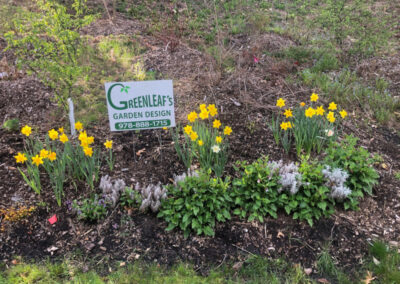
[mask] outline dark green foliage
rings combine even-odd
[[[91,222],[95,222],[103,218],[107,215],[109,202],[103,198],[101,198],[96,194],[89,198],[86,198],[81,201],[74,200],[72,206],[77,213],[79,219],[85,220]]]
[[[373,166],[377,158],[375,157],[371,157],[371,154],[365,149],[361,147],[355,147],[358,139],[352,135],[345,138],[342,142],[337,142],[330,144],[326,151],[326,156],[323,162],[335,168],[340,168],[348,172],[349,176],[346,184],[352,191],[351,195],[344,201],[344,209],[356,209],[358,206],[358,200],[366,194],[372,195],[372,189],[374,185],[378,183],[379,176]]]
[[[297,193],[289,196],[288,204],[284,208],[287,214],[293,214],[293,219],[306,220],[312,227],[314,218],[318,220],[321,216],[328,217],[334,212],[334,208],[332,199],[328,197],[330,190],[325,184],[326,182],[322,173],[323,165],[316,162],[309,162],[305,160],[300,165],[299,171],[302,176],[302,185]]]
[[[263,222],[263,217],[270,216],[277,218],[277,211],[279,206],[289,197],[284,193],[278,193],[279,186],[279,176],[271,171],[267,164],[269,158],[265,157],[259,159],[251,164],[244,162],[238,163],[237,171],[240,171],[240,177],[233,181],[232,199],[234,200],[235,205],[234,214],[238,215],[242,218],[246,218],[250,221],[257,219],[261,222]]]
[[[126,187],[124,191],[122,193],[120,199],[120,203],[122,207],[133,208],[140,207],[140,206],[142,202],[142,198],[140,192],[136,190],[131,187]]]
[[[176,186],[172,185],[168,186],[168,198],[162,201],[161,207],[158,216],[164,219],[168,224],[167,230],[172,230],[178,227],[184,232],[184,236],[187,238],[191,231],[195,232],[199,235],[204,234],[210,236],[214,236],[214,229],[216,221],[223,222],[231,218],[230,212],[232,201],[230,197],[230,183],[229,179],[223,180],[219,178],[211,178],[209,174],[201,172],[199,176],[188,177],[183,181],[179,182]]]

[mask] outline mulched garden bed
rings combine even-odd
[[[304,222],[300,223],[281,212],[276,219],[266,218],[264,223],[243,221],[236,218],[222,224],[217,224],[214,238],[192,235],[186,240],[180,231],[165,232],[166,224],[152,213],[128,212],[117,206],[99,225],[80,222],[67,210],[67,206],[57,207],[49,182],[43,179],[43,194],[38,196],[26,185],[16,167],[14,155],[23,149],[23,136],[0,128],[0,208],[7,208],[19,204],[36,205],[39,200],[48,206],[38,207],[34,214],[21,223],[13,224],[0,234],[0,260],[8,263],[16,256],[37,259],[61,257],[77,250],[100,261],[107,259],[134,261],[138,259],[170,265],[180,260],[189,261],[202,271],[213,265],[229,261],[241,261],[248,253],[274,257],[282,256],[305,267],[312,267],[322,249],[327,247],[339,265],[350,270],[362,262],[368,250],[368,243],[375,239],[382,239],[396,245],[400,244],[400,180],[393,178],[393,173],[400,170],[400,137],[389,129],[354,119],[344,124],[344,132],[360,137],[360,144],[371,152],[380,154],[385,161],[377,167],[381,177],[372,197],[367,197],[361,202],[359,211],[353,212],[338,211],[330,218],[317,221],[312,228]],[[182,44],[172,53],[164,48],[163,43],[151,36],[146,36],[147,45],[153,46],[145,55],[147,68],[155,68],[174,79],[174,89],[177,102],[177,117],[181,118],[200,102],[215,103],[220,109],[220,120],[232,127],[234,132],[230,139],[230,154],[227,172],[233,174],[232,163],[237,160],[254,160],[266,154],[272,160],[296,160],[294,155],[287,156],[275,143],[266,123],[270,118],[275,100],[279,95],[296,104],[306,99],[311,92],[296,85],[287,85],[285,76],[298,67],[289,62],[275,62],[273,58],[262,57],[260,65],[246,64],[232,74],[220,74],[217,80],[208,80],[216,71],[208,67],[215,63],[210,58]],[[110,133],[107,119],[88,129],[88,133],[93,134],[100,146],[99,139],[113,138],[116,161],[115,170],[111,173],[105,165],[102,170],[103,175],[108,174],[113,178],[122,178],[129,186],[137,183],[169,183],[174,174],[181,174],[185,169],[176,156],[170,135],[162,130],[145,130],[138,133]],[[19,118],[21,125],[27,124],[39,127],[41,132],[64,125],[68,122],[55,111],[57,107],[51,100],[51,92],[35,79],[24,75],[20,75],[0,81],[0,116],[4,119]],[[295,43],[276,35],[268,35],[253,41],[236,38],[237,55],[247,56],[240,50],[270,43],[271,50]],[[78,184],[76,188],[66,185],[64,200],[70,200],[90,194],[84,184]],[[57,213],[58,222],[51,226],[46,219]],[[179,60],[187,64],[170,64]]]

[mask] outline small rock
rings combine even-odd
[[[107,251],[107,248],[103,246],[100,246],[100,249],[104,251]]]

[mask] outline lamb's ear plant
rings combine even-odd
[[[197,176],[192,176],[188,177],[174,185],[167,186],[168,192],[168,197],[162,201],[160,210],[158,216],[166,221],[168,225],[166,229],[168,231],[178,228],[184,232],[185,239],[192,231],[199,235],[214,236],[214,229],[216,222],[223,222],[231,218],[230,211],[232,202],[229,191],[230,185],[229,179],[211,178],[209,173],[201,173]]]

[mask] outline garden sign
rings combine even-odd
[[[173,87],[172,80],[159,80],[155,81],[121,82],[105,83],[105,87],[110,125],[111,131],[137,130],[144,129],[149,129],[175,126],[174,100],[173,95]]]

